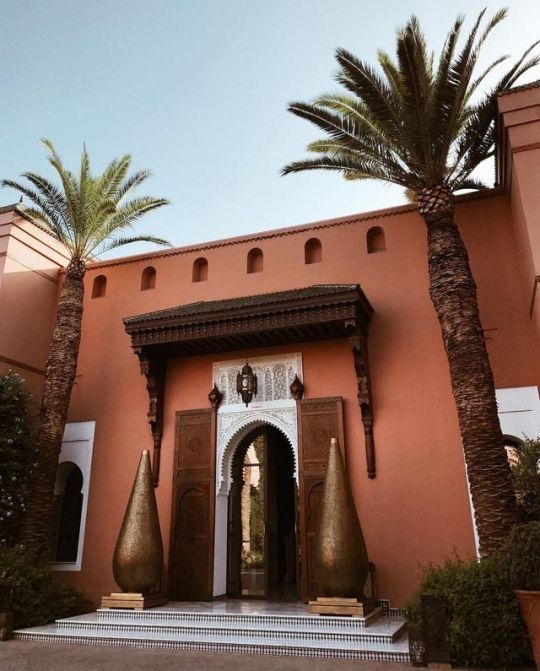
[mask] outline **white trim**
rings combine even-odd
[[[86,520],[88,503],[90,477],[95,429],[95,421],[66,423],[59,460],[59,464],[66,462],[72,462],[80,468],[83,478],[82,493],[83,497],[78,545],[77,558],[75,562],[52,562],[51,569],[59,571],[80,571],[82,566]]]
[[[250,431],[260,425],[267,424],[275,427],[284,434],[292,447],[294,460],[294,477],[298,481],[297,417],[296,402],[292,399],[259,403],[253,403],[247,408],[241,405],[232,405],[218,410],[217,425],[216,468],[216,495],[228,494],[231,484],[231,477],[232,459],[237,445]]]
[[[503,434],[514,436],[521,439],[525,437],[534,438],[540,436],[540,401],[537,386],[496,389],[499,417]]]

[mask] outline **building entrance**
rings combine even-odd
[[[227,577],[227,595],[231,597],[254,598],[274,600],[294,600],[298,599],[297,490],[294,475],[294,461],[291,447],[283,434],[269,424],[256,429],[243,439],[236,450],[232,465],[232,479],[228,502]]]

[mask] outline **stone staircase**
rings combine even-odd
[[[382,661],[409,662],[408,641],[403,618],[398,614],[378,609],[365,618],[315,616],[307,614],[307,607],[302,604],[277,604],[270,610],[266,607],[257,608],[254,603],[243,601],[244,608],[236,606],[220,608],[219,602],[209,604],[170,603],[166,606],[143,611],[135,611],[120,609],[100,609],[94,613],[58,620],[54,624],[15,631],[13,636],[19,640],[175,650],[262,654]]]

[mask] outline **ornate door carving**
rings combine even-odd
[[[211,600],[213,591],[214,518],[215,492],[215,410],[211,408],[176,412],[176,439],[172,504],[169,574],[169,595],[172,600]]]
[[[330,398],[306,399],[298,401],[299,468],[299,480],[300,484],[299,501],[301,597],[305,601],[318,595],[312,561],[318,513],[327,466],[330,438],[337,437],[345,460],[342,397],[332,397]]]

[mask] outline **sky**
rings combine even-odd
[[[315,127],[285,111],[289,100],[309,101],[325,92],[336,90],[334,49],[343,46],[365,60],[374,62],[378,48],[394,53],[395,31],[413,13],[418,16],[432,48],[439,49],[455,15],[464,12],[470,23],[484,5],[491,14],[504,5],[511,10],[507,19],[495,30],[484,51],[484,64],[503,53],[516,57],[540,35],[540,0],[481,1],[383,0],[193,0],[0,0],[0,87],[3,102],[0,117],[0,178],[15,178],[26,170],[54,177],[39,138],[51,138],[67,167],[77,170],[83,143],[87,146],[95,173],[102,170],[109,161],[127,152],[133,156],[133,169],[149,168],[153,174],[139,193],[168,198],[172,204],[145,217],[135,231],[160,236],[179,246],[288,226],[402,204],[404,199],[401,188],[369,182],[346,182],[336,174],[319,172],[280,177],[282,165],[305,156],[305,145],[320,136]],[[154,247],[141,243],[113,251],[109,257],[138,253]],[[6,188],[0,192],[0,206],[18,201],[19,195]],[[492,166],[487,166],[483,177],[492,182]],[[522,81],[540,78],[540,67]]]

